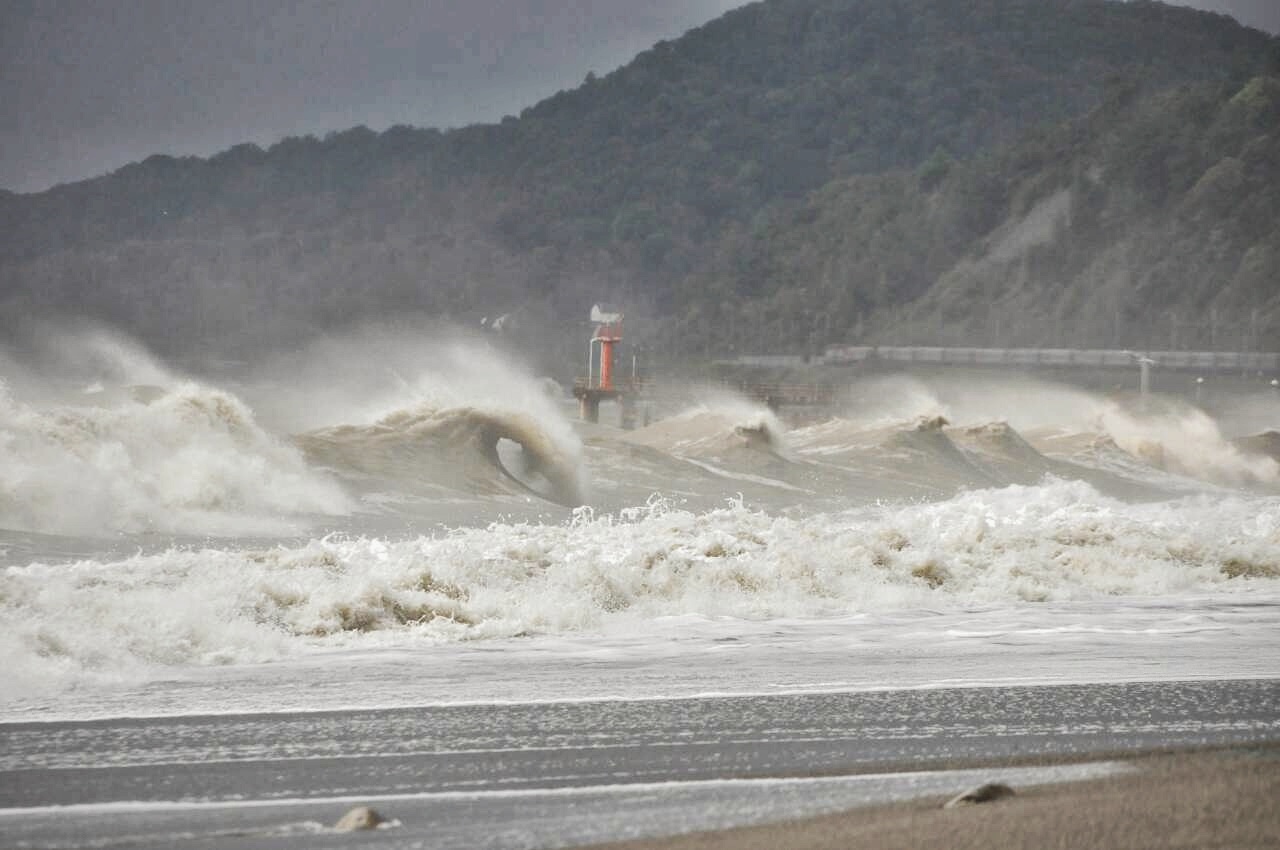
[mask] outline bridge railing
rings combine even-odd
[[[1207,371],[1252,371],[1273,372],[1280,371],[1280,353],[1268,352],[1134,351],[1091,349],[1050,349],[1016,348],[1012,349],[910,346],[832,346],[816,361],[827,364],[847,364],[871,361],[955,365],[1027,366],[1061,366],[1123,368],[1133,367],[1144,357],[1152,360],[1157,368],[1196,369]]]

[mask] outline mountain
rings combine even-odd
[[[743,240],[707,285],[722,290],[735,315],[716,323],[745,325],[753,338],[795,344],[795,332],[777,323],[801,321],[804,331],[830,341],[830,327],[840,328],[842,342],[939,344],[1052,345],[1067,347],[1277,349],[1280,335],[1280,76],[1257,76],[1243,85],[1198,83],[1142,98],[1124,90],[1080,119],[1028,134],[1020,143],[961,162],[935,156],[917,168],[832,181],[756,239]]]
[[[860,338],[869,326],[925,336],[941,316],[955,336],[992,324],[990,303],[1031,304],[1050,321],[1139,308],[1164,278],[1153,266],[1227,268],[1240,245],[1209,247],[1172,209],[1191,171],[1209,159],[1214,129],[1223,98],[1280,64],[1278,40],[1217,15],[1154,3],[1087,0],[770,0],[738,9],[671,42],[659,43],[626,66],[497,123],[444,132],[401,127],[287,139],[266,150],[244,144],[208,159],[155,156],[103,177],[32,195],[0,194],[0,305],[11,330],[33,316],[73,314],[111,321],[166,351],[276,344],[318,328],[411,311],[471,320],[514,310],[530,329],[578,323],[594,300],[620,301],[651,345],[671,353],[693,334],[738,346],[769,344],[787,348]],[[1061,204],[1070,206],[1073,241],[1055,260],[1063,297],[1049,298],[1039,277],[1056,242],[1034,241],[1034,259],[1005,264],[1021,216],[1057,221]],[[1131,199],[1111,190],[1111,168],[1144,194],[1147,179],[1167,173],[1162,194],[1144,195],[1123,232],[1157,245],[1161,236],[1192,230],[1183,256],[1162,259],[1120,237],[1112,219]],[[1152,146],[1144,134],[1172,130],[1187,162],[1164,163],[1165,147],[1125,165],[1106,140],[1117,134],[1144,151]],[[1219,175],[1250,194],[1256,170],[1244,137],[1231,136],[1233,157]],[[1122,253],[1129,277],[1077,268],[1091,249]],[[1261,248],[1248,262],[1265,270],[1274,257]],[[1133,297],[1107,299],[1090,289],[1110,286]],[[994,283],[987,268],[1021,268]],[[1090,184],[1098,159],[1108,180]],[[1164,94],[1193,85],[1199,94]]]

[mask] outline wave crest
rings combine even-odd
[[[331,479],[308,468],[298,450],[258,427],[250,410],[232,394],[189,382],[149,396],[149,403],[126,396],[107,406],[76,405],[39,408],[18,402],[0,391],[0,527],[45,533],[97,535],[118,532],[201,533],[222,535],[297,533],[303,514],[342,515],[352,508],[347,496]]]
[[[554,432],[530,414],[466,407],[439,409],[423,407],[392,412],[371,425],[345,425],[315,430],[297,438],[297,443],[314,463],[407,486],[444,487],[469,493],[530,492],[559,504],[574,506],[582,503],[585,490],[579,444]]]

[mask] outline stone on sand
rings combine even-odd
[[[945,803],[944,808],[951,808],[959,806],[989,802],[1012,796],[1016,793],[1007,785],[1000,783],[986,783],[965,791]]]
[[[350,810],[335,824],[334,828],[339,831],[354,831],[375,829],[378,825],[384,822],[385,818],[375,810],[366,806],[359,806]]]

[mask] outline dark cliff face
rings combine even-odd
[[[1086,250],[1119,250],[1116,235],[1150,227],[1152,244],[1175,234],[1182,249],[1176,268],[1236,266],[1230,289],[1243,304],[1276,257],[1267,234],[1250,233],[1200,249],[1200,234],[1256,221],[1255,211],[1272,203],[1257,196],[1268,165],[1269,95],[1233,129],[1220,101],[1280,56],[1276,41],[1223,17],[1155,4],[1057,0],[775,0],[744,7],[502,122],[444,133],[405,127],[287,139],[265,150],[244,144],[208,159],[155,156],[106,176],[33,195],[0,194],[0,295],[7,325],[31,315],[86,315],[116,324],[165,349],[232,337],[262,340],[404,311],[461,317],[517,309],[548,322],[601,298],[617,299],[672,337],[689,328],[792,348],[856,336],[856,324],[891,310],[899,328],[950,318],[952,328],[972,328],[994,298],[1060,316],[1103,312],[1096,290],[1128,286],[1147,299],[1153,259],[1141,245],[1124,249],[1128,284],[1106,270],[1080,271]],[[960,259],[983,260],[1000,231],[1066,187],[1073,242],[1036,241],[1016,292],[1043,287],[1046,268],[1056,274],[1057,298],[1012,296],[1008,280],[969,292],[955,280]],[[1231,155],[1196,192],[1212,148],[1225,132]],[[1160,92],[1193,82],[1204,87],[1193,102]]]

